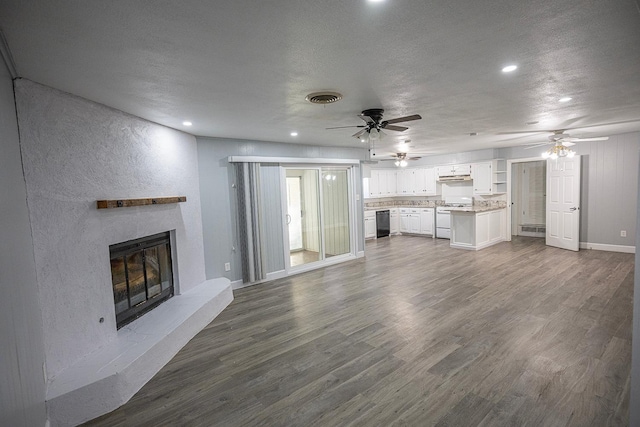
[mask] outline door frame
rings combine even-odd
[[[506,229],[506,241],[511,241],[512,239],[511,231],[512,227],[512,167],[513,163],[524,163],[538,161],[542,161],[546,160],[539,156],[534,157],[523,158],[513,159],[508,159],[507,162],[507,208]]]
[[[357,204],[360,201],[355,201],[356,187],[356,169],[353,164],[334,164],[330,163],[324,164],[292,164],[280,165],[280,175],[282,215],[282,226],[284,242],[283,249],[283,253],[285,265],[285,276],[296,274],[339,263],[349,259],[355,259],[358,245],[356,240],[358,235],[359,226],[356,220]],[[318,187],[320,218],[319,222],[320,226],[320,234],[321,260],[293,267],[291,268],[289,242],[289,235],[288,226],[286,222],[286,214],[288,209],[286,197],[286,173],[287,169],[312,169],[318,171]],[[324,217],[322,211],[324,202],[321,182],[323,170],[339,169],[347,171],[348,186],[347,191],[349,203],[349,223],[350,249],[348,253],[325,258]]]

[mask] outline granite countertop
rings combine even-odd
[[[434,210],[435,206],[422,206],[408,205],[404,206],[394,205],[392,206],[387,206],[369,207],[365,207],[364,210],[367,211],[392,210],[390,209],[403,209],[407,208],[416,209],[427,209],[429,208]]]
[[[455,212],[464,212],[477,213],[496,210],[504,209],[507,207],[497,206],[474,206],[470,207],[451,207],[448,211]]]

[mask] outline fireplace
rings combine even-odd
[[[116,244],[110,246],[111,270],[117,328],[119,329],[173,296],[174,292],[171,254],[170,232],[166,232]]]

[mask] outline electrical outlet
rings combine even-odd
[[[231,270],[231,266],[230,263],[225,263],[224,265],[225,271],[229,271]]]
[[[621,230],[620,232],[620,236],[623,237],[627,237],[627,233],[626,230]]]

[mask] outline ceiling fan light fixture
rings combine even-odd
[[[374,142],[375,142],[379,140],[381,135],[380,134],[378,130],[374,127],[375,128],[371,128],[368,133],[369,135],[369,141]]]
[[[408,163],[407,161],[403,159],[403,160],[400,161],[400,167],[405,167],[409,164]]]
[[[542,153],[542,157],[546,159],[549,158],[555,160],[561,157],[567,157],[571,158],[575,156],[575,152],[572,149],[565,146],[559,142],[547,150],[546,152]]]

